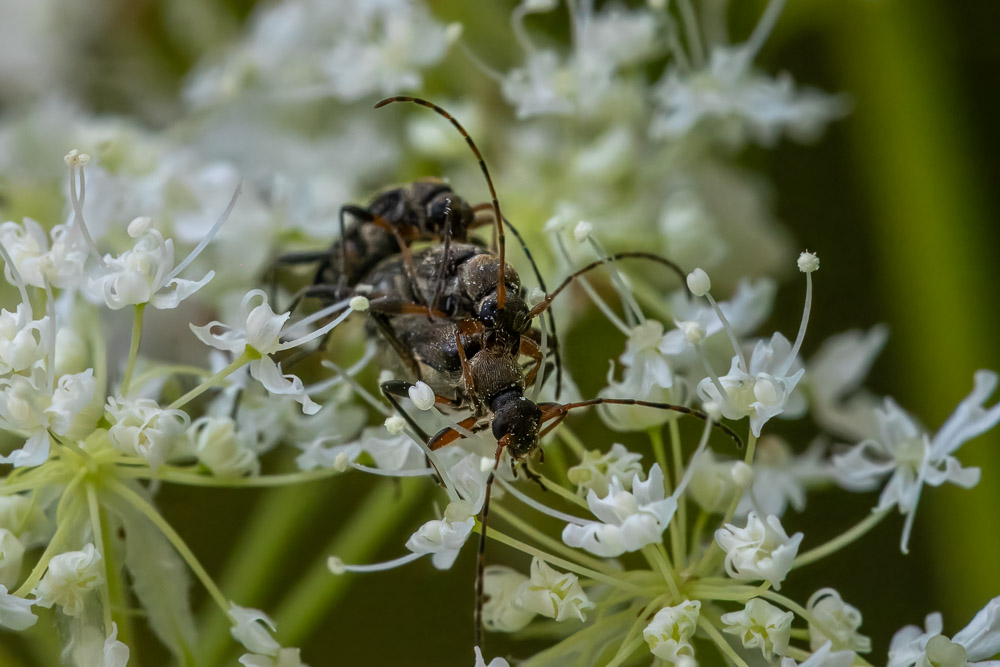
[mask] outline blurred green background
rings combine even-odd
[[[1000,369],[998,276],[1000,139],[997,103],[1000,78],[1000,4],[989,0],[945,3],[928,0],[802,0],[790,2],[757,63],[766,71],[788,70],[803,84],[851,95],[854,110],[810,147],[783,142],[776,150],[750,150],[740,159],[771,178],[778,215],[802,247],[819,252],[822,262],[806,355],[830,333],[887,322],[892,335],[867,384],[877,393],[890,394],[934,431],[969,391],[976,368]],[[474,549],[468,547],[450,572],[439,572],[423,561],[383,574],[332,578],[323,568],[327,554],[337,551],[348,561],[381,560],[399,555],[403,540],[430,513],[428,485],[384,485],[356,475],[290,489],[262,492],[162,487],[158,504],[234,600],[272,612],[279,624],[279,640],[301,646],[310,665],[471,665],[471,620]],[[921,500],[909,556],[898,553],[901,518],[894,517],[834,559],[791,576],[787,594],[803,601],[819,586],[833,586],[865,615],[862,630],[873,638],[872,664],[883,664],[892,632],[937,610],[944,613],[946,635],[956,632],[1000,589],[1000,518],[1000,436],[992,434],[968,444],[958,455],[964,464],[983,467],[983,481],[971,492],[952,487],[927,490]],[[237,35],[255,3],[240,1],[107,0],[115,29],[82,46],[73,86],[94,111],[139,115],[153,127],[168,123],[180,110],[176,97],[183,75],[202,54],[225,46],[225,40]],[[464,22],[466,39],[499,63],[514,56],[505,20],[515,3],[449,1],[431,3],[439,18]],[[791,514],[788,531],[807,528],[809,541],[834,534],[856,522],[874,504],[875,496],[829,492],[811,496],[808,527]],[[328,542],[351,528],[351,511],[380,493],[413,506],[413,512],[382,527],[390,537],[377,537],[370,526],[354,527],[371,539],[370,551],[349,555]],[[0,636],[0,664],[48,665],[54,658],[20,636]],[[758,17],[764,2],[733,2],[733,34],[746,34]],[[165,665],[168,659],[152,637],[142,635],[130,664]],[[529,656],[538,645],[491,636],[487,655]],[[789,333],[797,327],[798,304],[767,325]],[[803,286],[796,280],[779,290],[779,300],[801,304]],[[583,322],[564,335],[584,349],[593,336]],[[145,81],[148,90],[122,90],[125,81]],[[510,555],[494,544],[489,555],[498,562]],[[209,608],[206,623],[222,623],[219,613]],[[705,650],[702,665],[718,659]],[[259,572],[273,573],[264,585]]]

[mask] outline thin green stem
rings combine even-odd
[[[578,458],[582,460],[584,457],[586,452],[586,448],[581,441],[572,431],[569,427],[562,425],[557,431],[560,437],[570,448]]]
[[[739,655],[716,628],[711,623],[708,619],[703,616],[699,615],[698,620],[698,626],[706,633],[723,655],[731,661],[737,667],[748,667],[748,665]]]
[[[120,476],[136,479],[154,479],[183,485],[219,488],[259,488],[289,486],[320,480],[343,474],[331,468],[305,472],[247,477],[226,478],[189,472],[168,466],[161,466],[155,473],[148,469],[140,468],[121,470]]]
[[[687,543],[687,499],[685,493],[680,493],[677,499],[677,510],[671,522],[671,534],[674,564],[678,571],[683,571],[686,565]],[[674,487],[679,489],[685,472],[683,460],[681,439],[677,420],[670,420],[669,425],[674,471]]]
[[[155,508],[135,492],[117,480],[112,479],[107,482],[108,489],[115,493],[141,513],[158,528],[171,543],[195,574],[210,595],[223,612],[227,614],[231,608],[231,604],[214,582],[207,572],[187,545],[168,522],[159,514]]]
[[[799,555],[794,561],[792,567],[796,568],[813,563],[837,551],[863,536],[889,514],[889,510],[873,513],[857,524],[843,533],[825,543]]]
[[[690,544],[691,548],[690,556],[693,560],[696,555],[696,550],[700,548],[705,530],[707,524],[711,516],[709,512],[701,510],[693,525]]]
[[[490,508],[490,512],[495,514],[515,528],[545,547],[569,559],[574,560],[586,567],[604,572],[610,576],[619,571],[611,567],[605,562],[569,547],[544,533],[520,518],[513,512],[495,503]]]
[[[142,332],[144,315],[144,311],[147,304],[144,303],[134,306],[134,316],[129,353],[127,362],[121,385],[120,392],[123,397],[127,396],[131,380],[134,370]]]
[[[423,480],[405,479],[396,484],[387,482],[376,487],[352,513],[352,517],[337,533],[307,572],[282,600],[275,615],[278,628],[278,638],[284,645],[299,645],[322,621],[325,613],[342,595],[354,577],[345,575],[335,576],[328,569],[327,560],[330,553],[351,561],[369,560],[411,513],[429,487]]]
[[[643,547],[642,552],[652,568],[657,569],[668,587],[672,596],[676,599],[680,599],[680,593],[676,577],[667,557],[665,550],[662,544],[651,545]]]
[[[118,577],[117,573],[111,570],[108,555],[109,551],[105,533],[102,526],[100,511],[95,489],[92,483],[87,483],[85,487],[92,531],[95,545],[101,555],[104,568],[104,580],[99,588],[102,606],[105,636],[111,635],[113,622],[111,607],[110,583],[112,579]]]
[[[717,542],[713,541],[696,566],[694,572],[703,574],[714,569],[713,564],[717,556],[721,555],[722,551]],[[731,521],[747,486],[742,485],[736,488],[734,495],[719,526],[724,526]],[[748,465],[752,465],[756,446],[756,438],[751,431],[748,436],[744,462]]]
[[[645,640],[641,637],[636,637],[627,644],[623,644],[622,646],[611,661],[607,663],[606,667],[618,667],[623,664],[632,654],[641,647]]]
[[[221,385],[228,376],[239,369],[246,364],[259,357],[259,353],[254,352],[248,345],[246,350],[230,364],[207,380],[197,386],[170,404],[167,409],[178,409],[210,389]]]
[[[646,623],[650,614],[653,610],[666,604],[670,598],[667,594],[655,598],[651,601],[641,610],[636,619],[630,627],[618,650],[609,665],[614,664],[615,660],[622,660],[636,650],[629,645],[636,639],[636,635],[645,622]]]
[[[72,524],[70,518],[65,516],[65,509],[69,498],[88,472],[84,469],[79,471],[73,479],[68,483],[58,504],[56,513],[57,527],[55,532],[38,561],[26,579],[14,594],[20,597],[24,597],[33,590],[44,574],[50,560],[55,556]]]
[[[616,588],[631,591],[634,595],[647,596],[657,591],[634,585],[630,583],[552,555],[532,546],[508,536],[491,528],[487,534],[490,538],[533,556],[550,564],[575,573],[575,574],[608,584]]]
[[[574,504],[589,511],[589,507],[586,501],[575,493],[550,479],[544,476],[538,475],[547,490],[551,491],[557,495]]]
[[[283,562],[292,558],[301,543],[308,538],[309,523],[320,508],[336,506],[336,497],[330,498],[327,484],[311,483],[277,487],[261,494],[236,544],[232,545],[225,565],[219,577],[220,588],[228,592],[231,599],[238,600],[251,607],[262,606],[280,582],[270,575],[282,568]],[[211,604],[200,610],[198,625],[200,630],[196,664],[214,665],[223,663],[226,651],[232,648],[229,619],[216,614]]]
[[[138,386],[142,386],[159,377],[166,377],[172,375],[190,375],[203,378],[210,378],[212,374],[209,370],[195,366],[176,364],[167,364],[153,368],[135,376],[134,381]]]
[[[670,482],[670,467],[668,466],[665,447],[661,432],[661,426],[651,428],[647,431],[656,460],[659,465],[664,476],[665,492],[668,496],[671,492],[672,486]]]

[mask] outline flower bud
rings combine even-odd
[[[711,282],[709,277],[705,271],[700,268],[696,268],[695,270],[688,274],[686,281],[688,287],[693,294],[698,297],[705,296],[711,289]]]
[[[516,605],[518,591],[521,585],[529,581],[528,577],[508,567],[496,565],[485,568],[483,584],[485,600],[483,607],[483,623],[488,630],[496,632],[515,632],[524,628],[535,616],[534,611],[523,609]]]
[[[669,663],[677,664],[682,656],[694,657],[694,650],[690,641],[695,633],[700,612],[701,601],[684,600],[681,604],[660,609],[643,631],[643,635],[653,655]]]
[[[60,606],[67,616],[78,616],[83,612],[85,595],[103,582],[104,577],[101,554],[97,551],[92,543],[88,543],[82,550],[63,553],[52,558],[45,574],[33,592],[37,598],[36,605],[50,608],[55,604]]]

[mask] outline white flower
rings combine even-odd
[[[788,648],[791,626],[794,616],[791,611],[784,611],[759,598],[753,598],[747,602],[743,610],[722,615],[721,620],[726,626],[722,631],[739,637],[743,647],[748,649],[759,648],[765,660],[770,661],[775,655],[782,656]]]
[[[83,275],[84,263],[88,255],[86,246],[78,231],[62,225],[55,225],[51,230],[52,246],[50,251],[47,234],[37,222],[29,218],[24,218],[23,225],[13,222],[6,222],[0,225],[0,243],[6,248],[25,284],[37,287],[44,287],[46,283],[59,288],[71,287],[79,283]],[[9,268],[5,267],[6,279],[11,283],[15,282]]]
[[[427,521],[408,539],[405,546],[411,551],[417,554],[433,554],[432,559],[433,565],[438,569],[449,569],[457,558],[459,551],[466,541],[475,526],[475,517],[470,503],[463,500],[451,502],[445,509],[443,519]]]
[[[662,403],[679,403],[681,394],[678,386],[664,388],[651,381],[647,368],[641,365],[626,367],[620,381],[614,380],[614,365],[611,363],[607,376],[608,385],[597,394],[602,398],[618,398],[627,397]],[[598,414],[608,427],[621,432],[638,432],[662,425],[678,417],[678,413],[667,410],[656,410],[646,406],[601,404],[597,408]],[[649,387],[643,392],[643,386]]]
[[[566,115],[571,114],[576,110],[575,97],[577,85],[574,79],[574,73],[568,70],[562,65],[560,57],[555,51],[544,49],[528,53],[525,66],[510,71],[502,82],[501,91],[505,99],[517,106],[517,116],[521,119],[543,114]]]
[[[188,434],[198,460],[216,476],[229,477],[238,477],[258,474],[260,466],[256,453],[244,446],[237,436],[233,420],[229,418],[201,417],[191,424]]]
[[[740,419],[749,415],[752,433],[759,438],[762,426],[771,418],[783,412],[796,385],[805,372],[801,367],[793,373],[794,360],[789,359],[793,348],[781,333],[775,333],[769,342],[758,341],[752,353],[748,370],[743,369],[739,354],[733,357],[729,373],[719,379],[726,396],[720,393],[712,378],[703,378],[698,385],[698,393],[703,402],[720,406],[723,416],[729,419]]]
[[[846,104],[841,100],[813,90],[797,91],[791,76],[783,74],[774,79],[753,72],[751,66],[752,54],[744,47],[714,47],[710,55],[709,64],[701,70],[683,74],[676,68],[670,68],[653,90],[658,108],[649,128],[652,137],[674,139],[687,135],[703,123],[713,122],[718,136],[738,144],[750,139],[767,146],[774,144],[784,131],[799,141],[816,137],[826,124],[844,115]]]
[[[416,384],[409,388],[408,393],[410,399],[418,410],[425,411],[429,410],[434,407],[435,401],[435,395],[432,389],[424,382],[418,381]]]
[[[995,661],[988,660],[1000,652],[1000,597],[992,599],[965,628],[956,633],[950,640],[942,634],[943,624],[941,613],[930,613],[925,620],[926,631],[922,633],[918,626],[907,626],[895,633],[890,643],[888,667],[936,667],[964,667],[968,665],[997,665]]]
[[[352,311],[348,310],[337,318],[319,329],[288,342],[281,342],[282,335],[296,326],[284,327],[291,313],[276,314],[269,306],[267,296],[262,290],[251,290],[244,297],[241,303],[245,325],[241,328],[230,328],[217,321],[198,327],[191,325],[191,329],[202,342],[212,347],[241,355],[249,348],[262,356],[249,362],[250,374],[262,384],[270,393],[291,396],[302,405],[303,412],[314,415],[320,408],[306,393],[302,381],[293,374],[282,374],[280,366],[271,359],[270,354],[303,344],[321,336],[341,322]],[[215,326],[223,329],[222,333],[212,333]],[[259,298],[260,304],[253,305]]]
[[[722,323],[712,307],[701,300],[691,300],[685,292],[677,292],[671,296],[669,308],[679,326],[665,333],[659,347],[661,353],[679,366],[690,368],[698,361],[694,347],[681,323],[689,328],[693,325],[703,330],[704,346],[711,346],[714,340],[726,339]],[[717,304],[737,335],[745,335],[756,329],[770,311],[776,290],[775,282],[767,279],[760,279],[753,282],[740,281],[731,299]]]
[[[607,496],[611,479],[617,477],[624,489],[630,491],[633,478],[637,476],[641,477],[644,472],[640,463],[642,456],[629,451],[620,443],[615,443],[607,453],[589,449],[585,452],[581,462],[571,467],[567,473],[568,480],[577,486],[577,493],[581,493],[585,490],[592,490],[599,496]]]
[[[259,11],[247,36],[224,63],[204,70],[193,80],[187,92],[190,100],[203,105],[229,97],[252,84],[276,94],[331,95],[346,101],[354,101],[376,94],[392,94],[421,88],[422,84],[421,70],[441,61],[456,31],[440,24],[422,4],[400,0],[373,2],[354,0],[333,6],[321,0],[294,0]]]
[[[102,300],[112,310],[148,303],[155,309],[174,309],[184,300],[206,285],[214,276],[214,271],[210,271],[201,280],[195,281],[176,278],[178,271],[174,271],[174,248],[172,239],[165,240],[158,230],[151,228],[150,218],[137,218],[128,225],[128,235],[136,240],[133,247],[119,256],[105,255],[100,277],[88,279],[87,290],[94,298]],[[188,264],[186,259],[178,268],[185,268]]]
[[[304,451],[296,459],[298,467],[303,470],[334,467],[340,455],[346,456],[348,462],[354,462],[363,453],[370,455],[376,467],[382,470],[393,471],[421,468],[425,467],[423,453],[408,435],[402,432],[395,434],[382,427],[368,427],[363,430],[359,439],[353,442],[329,447],[323,446],[330,441],[330,437],[322,436],[300,446]]]
[[[28,368],[37,361],[43,359],[49,352],[53,334],[49,316],[36,320],[31,319],[30,307],[25,304],[18,304],[14,312],[0,309],[0,375],[13,371],[17,372]]]
[[[144,458],[152,469],[156,469],[172,455],[175,443],[189,423],[189,416],[184,411],[161,409],[155,400],[145,398],[129,399],[118,397],[109,397],[106,408],[107,413],[114,422],[108,432],[108,439],[117,450],[125,454]]]
[[[657,19],[648,10],[628,11],[618,7],[610,7],[595,15],[590,5],[582,5],[573,13],[574,24],[571,31],[574,39],[573,52],[564,58],[553,50],[537,48],[528,41],[521,22],[526,13],[549,10],[548,3],[537,6],[526,3],[515,12],[515,30],[526,52],[526,65],[508,72],[502,83],[502,92],[505,98],[517,107],[518,118],[547,114],[568,114],[591,111],[613,88],[616,72],[655,53],[657,45]]]
[[[686,600],[678,605],[660,609],[643,631],[643,636],[653,655],[670,664],[676,664],[685,656],[690,658],[694,656],[694,650],[690,641],[696,631],[701,605],[700,601]]]
[[[87,593],[101,584],[104,576],[102,558],[92,543],[88,543],[82,550],[62,553],[53,557],[48,565],[48,569],[33,592],[36,597],[35,604],[49,608],[57,604],[67,616],[78,616],[83,612],[85,597]]]
[[[980,370],[975,373],[973,391],[961,403],[933,438],[890,398],[886,399],[884,409],[875,411],[879,427],[879,437],[863,441],[846,453],[834,457],[833,462],[841,482],[849,488],[874,489],[886,475],[891,475],[873,511],[883,511],[895,505],[906,517],[901,540],[901,550],[906,553],[918,501],[924,484],[938,487],[947,481],[967,489],[975,486],[980,478],[980,469],[964,468],[952,454],[964,443],[990,429],[1000,421],[1000,403],[987,410],[983,405],[996,389],[998,378],[995,372]]]
[[[563,529],[562,539],[567,545],[584,549],[598,556],[611,557],[638,550],[647,545],[659,542],[663,533],[677,508],[676,499],[665,497],[664,478],[658,464],[654,463],[645,482],[641,481],[638,474],[633,477],[632,492],[625,491],[620,481],[616,477],[611,480],[607,495],[600,499],[593,490],[588,491],[587,502],[590,510],[601,522],[586,522],[582,525],[569,524]]]
[[[233,624],[231,631],[233,637],[252,653],[274,656],[278,655],[281,647],[273,638],[270,633],[276,630],[276,626],[267,614],[257,609],[241,607],[232,602],[228,614]]]
[[[485,568],[483,586],[485,600],[482,611],[484,627],[495,632],[515,632],[526,627],[536,615],[535,611],[522,609],[517,603],[518,599],[517,595],[522,584],[529,582],[528,577],[506,566],[492,565]]]
[[[6,585],[0,584],[0,627],[18,631],[26,629],[34,625],[38,618],[31,610],[34,601],[22,598],[9,593]]]
[[[245,654],[239,658],[239,663],[247,667],[309,667],[301,662],[300,648],[281,648],[275,656],[252,654]]]
[[[644,397],[656,386],[669,389],[673,384],[673,373],[668,361],[664,356],[660,348],[664,335],[663,325],[658,321],[649,319],[633,328],[630,332],[625,351],[619,359],[624,367],[637,369],[640,374],[638,382],[639,397]]]
[[[753,468],[753,480],[737,507],[736,516],[744,516],[754,508],[761,514],[781,517],[789,504],[799,513],[805,509],[807,488],[814,487],[830,480],[833,475],[832,466],[824,460],[824,448],[821,442],[816,442],[799,456],[794,456],[786,442],[777,437],[765,436],[758,441]]]
[[[15,585],[19,577],[25,547],[13,532],[5,528],[0,528],[0,584],[10,588]]]
[[[516,606],[524,610],[536,613],[560,621],[570,618],[575,618],[581,621],[585,620],[583,610],[595,608],[595,604],[591,602],[581,587],[575,574],[557,572],[537,557],[532,560],[530,580],[523,582],[516,595]]]
[[[103,651],[104,667],[126,667],[129,659],[130,653],[129,647],[117,639],[118,628],[116,623],[112,623],[112,631],[105,641]]]
[[[86,415],[81,414],[92,401],[96,385],[91,368],[81,373],[62,376],[52,392],[48,392],[46,374],[36,366],[30,377],[14,375],[9,378],[0,378],[0,416],[8,430],[26,432],[30,434],[24,445],[5,456],[0,456],[0,463],[12,464],[16,467],[39,465],[48,458],[49,448],[48,428],[58,435],[70,435]]]
[[[777,591],[789,571],[803,537],[803,533],[798,533],[789,539],[777,516],[768,516],[762,521],[755,512],[750,512],[747,517],[747,524],[743,529],[729,523],[715,532],[715,539],[726,554],[725,563],[727,574],[734,579],[742,581],[767,580]]]
[[[880,325],[866,331],[852,330],[833,336],[825,341],[809,361],[806,375],[803,380],[810,394],[812,414],[820,426],[836,435],[857,441],[877,435],[878,427],[875,417],[875,399],[865,392],[857,390],[888,338],[888,328]]]
[[[733,473],[736,460],[717,460],[710,449],[707,449],[692,462],[693,470],[688,492],[698,505],[707,512],[719,514],[724,513],[729,506],[734,496],[741,489],[734,480]]]
[[[711,283],[710,278],[704,270],[700,268],[696,268],[686,276],[686,283],[688,288],[693,295],[697,297],[702,297],[709,293],[711,289]]]
[[[843,601],[836,589],[824,588],[815,592],[809,599],[806,605],[816,623],[809,623],[810,646],[815,652],[825,643],[832,642],[833,647],[839,650],[850,650],[855,652],[866,653],[871,650],[871,639],[858,633],[863,618],[859,610]]]
[[[791,658],[783,658],[781,662],[781,667],[849,667],[853,662],[856,654],[852,651],[842,651],[832,652],[832,644],[829,641],[812,654],[805,662],[797,663]]]
[[[499,657],[493,659],[487,664],[481,653],[481,649],[475,645],[474,650],[476,661],[474,667],[510,667],[510,666],[507,660]]]

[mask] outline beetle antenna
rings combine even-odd
[[[713,419],[705,412],[685,406],[666,403],[660,403],[634,399],[606,398],[598,398],[560,405],[554,403],[544,404],[540,406],[543,410],[541,422],[556,419],[556,424],[563,419],[568,412],[572,410],[602,404],[627,405],[634,405],[672,411],[691,416],[711,424],[713,428],[717,428],[735,442],[738,448],[742,449],[744,444],[741,438],[729,427]],[[550,428],[542,432],[547,433]]]
[[[411,102],[431,109],[449,121],[462,135],[477,159],[488,186],[492,201],[492,206],[496,222],[497,239],[499,260],[499,271],[497,291],[497,306],[499,310],[504,310],[506,303],[505,266],[505,242],[503,220],[496,190],[482,154],[465,128],[450,113],[439,106],[422,98],[407,96],[395,96],[381,100],[373,106],[377,109],[396,102]]]

